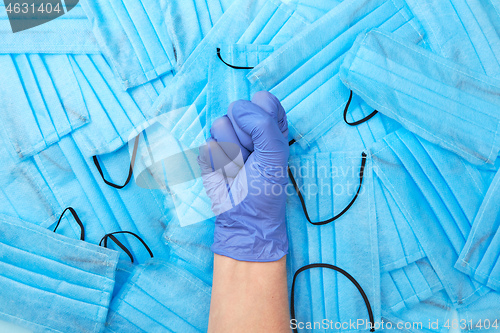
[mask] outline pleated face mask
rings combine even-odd
[[[0,114],[2,125],[0,129],[1,135],[9,139],[11,150],[20,158],[30,156],[44,149],[65,135],[89,122],[90,118],[75,76],[72,70],[68,55],[50,55],[28,54],[10,55],[0,55],[2,74],[0,78]]]
[[[117,252],[63,236],[46,229],[27,223],[18,219],[2,215],[0,219],[0,259],[1,270],[0,287],[2,291],[0,295],[0,319],[34,331],[69,332],[73,331],[98,332],[103,331],[114,284],[114,277],[118,256]]]
[[[131,181],[125,186],[119,190],[108,185],[104,182],[103,177],[108,181],[122,184],[130,169],[131,158],[127,146],[123,147],[112,154],[101,155],[99,159],[102,176],[90,157],[81,156],[81,148],[75,142],[71,136],[66,136],[58,142],[34,157],[34,161],[51,193],[62,207],[72,206],[78,213],[81,219],[92,226],[87,233],[88,241],[98,244],[102,237],[109,232],[124,230],[132,232],[140,236],[158,258],[168,258],[169,250],[161,240],[161,236],[165,230],[167,221],[172,218],[172,213],[166,205],[164,194],[157,190],[140,188],[135,182]],[[144,254],[144,245],[131,238],[119,239],[134,254]]]
[[[500,325],[500,311],[496,305],[500,303],[500,293],[496,292],[491,292],[468,306],[464,307],[458,309],[458,325],[462,332],[498,332]]]
[[[393,31],[414,43],[421,41],[420,27],[403,1],[391,1],[377,0],[373,1],[357,0],[355,1],[344,1],[302,32],[256,67],[248,76],[249,80],[261,89],[270,91],[281,101],[287,113],[293,138],[302,146],[308,146],[320,137],[342,119],[342,113],[349,98],[349,91],[342,83],[338,74],[342,61],[358,34],[373,27],[380,27],[387,31]],[[311,113],[312,108],[318,112]]]
[[[217,22],[223,14],[235,0],[178,0],[176,1],[167,1],[165,11],[165,22],[172,40],[175,53],[176,68],[180,69],[189,56]]]
[[[123,88],[127,89],[147,82],[173,70],[175,62],[175,54],[172,42],[166,28],[165,17],[162,10],[166,7],[166,1],[152,2],[145,2],[134,0],[124,1],[92,1],[82,0],[81,4],[91,22],[95,37],[107,59],[121,82]]]
[[[211,124],[218,118],[227,113],[228,108],[231,103],[240,99],[249,100],[257,92],[246,78],[250,69],[257,65],[266,58],[274,51],[274,47],[270,45],[257,45],[236,44],[232,45],[222,45],[218,50],[219,57],[211,59],[209,70],[207,97],[207,124]],[[207,125],[205,132],[206,137],[210,136]]]
[[[400,269],[394,270],[390,272],[386,272],[381,275],[381,296],[382,308],[390,311],[397,312],[405,308],[410,308],[431,297],[443,288],[442,284],[428,260],[424,258],[408,265]]]
[[[399,122],[409,130],[430,141],[461,156],[474,164],[494,163],[500,150],[500,82],[456,64],[395,36],[381,31],[376,30],[359,37],[343,63],[341,70],[341,78],[346,85],[365,100],[369,105]]]
[[[498,78],[500,74],[500,50],[496,47],[491,47],[500,43],[500,11],[494,7],[499,2],[492,0],[474,0],[470,1],[460,0],[406,0],[413,13],[421,22],[426,34],[426,42],[433,52],[451,60],[456,63],[466,66],[479,73]]]
[[[210,302],[211,287],[189,272],[176,265],[152,259],[146,263],[138,266],[119,294],[113,300],[110,306],[110,311],[106,325],[106,332],[206,332],[208,325],[208,318]]]
[[[102,247],[108,248],[108,240],[115,244],[119,248],[123,251],[120,255],[120,258],[117,264],[116,269],[115,280],[115,284],[112,296],[113,298],[119,293],[123,286],[128,280],[130,276],[133,272],[137,264],[137,260],[132,253],[122,242],[118,240],[119,235],[128,236],[131,238],[133,238],[129,236],[134,236],[136,241],[139,241],[144,247],[151,258],[154,257],[153,253],[149,247],[140,236],[132,232],[126,231],[118,231],[109,233],[104,236],[99,243],[99,246],[104,246]]]
[[[405,308],[398,311],[382,310],[382,319],[385,325],[376,327],[376,331],[388,333],[389,332],[426,332],[430,333],[435,332],[446,332],[450,330],[444,327],[445,322],[452,323],[453,317],[452,318],[453,311],[451,303],[445,292],[440,291],[432,297],[410,308]]]
[[[153,105],[154,112],[159,114],[185,107],[196,105],[196,109],[189,108],[180,120],[185,124],[191,124],[198,121],[203,127],[212,125],[206,121],[207,93],[207,86],[209,75],[207,68],[214,61],[220,61],[217,52],[217,47],[224,53],[224,45],[241,44],[271,45],[275,47],[279,47],[289,40],[303,28],[307,23],[293,11],[291,7],[279,1],[273,0],[269,1],[255,0],[237,0],[223,15],[214,27],[192,53],[169,84],[169,89],[165,89]],[[191,146],[198,133],[185,135],[185,128],[178,127],[176,132],[171,132],[177,139],[184,138],[180,141],[187,146]],[[220,73],[211,73],[215,76]],[[176,128],[174,123],[171,128]]]
[[[475,217],[485,193],[486,184],[482,184],[481,175],[477,169],[456,155],[417,137],[405,129],[400,129],[374,145],[371,150],[375,171],[391,194],[408,221],[452,302],[457,305],[466,305],[486,293],[488,289],[471,280],[468,276],[454,269],[453,265],[457,260],[471,229],[471,222]]]
[[[111,152],[126,144],[131,133],[138,133],[138,128],[144,128],[150,119],[158,115],[151,107],[154,101],[172,78],[172,73],[166,74],[157,79],[126,91],[122,90],[118,81],[112,73],[112,69],[102,55],[72,55],[70,58],[71,68],[74,74],[69,71],[68,75],[75,75],[79,87],[90,114],[91,122],[86,126],[75,132],[73,136],[81,148],[82,152],[85,156],[93,156]]]
[[[474,220],[471,231],[456,263],[455,268],[467,274],[477,281],[497,291],[500,291],[500,262],[497,255],[500,251],[500,206],[499,202],[500,198],[500,173],[498,171],[485,196],[478,213]]]
[[[346,322],[360,320],[366,325],[374,318],[379,322],[380,314],[380,276],[377,239],[377,233],[370,161],[363,155],[356,153],[320,153],[300,156],[291,156],[289,166],[293,181],[287,188],[289,195],[287,206],[287,223],[289,243],[288,269],[289,283],[292,288],[291,306],[293,307],[292,316],[296,321],[298,328],[303,327],[305,322],[315,322],[325,319],[334,323],[331,331],[340,331]],[[361,331],[369,331],[370,325],[356,327]],[[294,193],[296,189],[300,189],[300,198]],[[350,279],[336,268],[339,268],[353,279]]]

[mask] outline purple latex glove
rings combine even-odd
[[[211,131],[212,137],[205,148],[200,149],[199,162],[206,191],[212,202],[212,209],[217,214],[212,252],[238,260],[266,262],[278,260],[287,254],[288,248],[285,213],[287,176],[287,164],[289,153],[287,138],[288,130],[285,111],[275,96],[267,92],[259,92],[249,101],[240,100],[231,104],[227,116],[217,119],[212,126]],[[244,166],[238,161],[245,161]]]

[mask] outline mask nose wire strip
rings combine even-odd
[[[350,94],[347,104],[346,102],[346,104],[343,115],[345,123],[351,126],[356,126],[367,121],[377,114],[378,112],[379,111],[375,110],[370,114],[364,118],[361,118],[363,119],[351,123],[347,121],[347,113],[352,99],[353,93],[351,89]]]
[[[309,216],[305,202],[305,201],[298,185],[289,167],[288,169],[288,174],[300,200],[305,215],[308,222],[314,225],[324,225],[334,221],[339,218],[349,210],[356,200],[358,196],[362,186],[364,170],[366,162],[366,153],[362,152],[362,160],[359,173],[360,181],[357,191],[350,203],[337,215],[327,220],[316,222],[312,222]]]
[[[148,252],[151,258],[154,258],[153,254],[151,250],[141,237],[136,234],[132,232],[126,231],[119,231],[115,232],[109,233],[104,236],[99,243],[99,246],[103,246],[107,248],[107,242],[108,238],[109,238],[115,242],[129,257],[132,263],[134,263],[134,261],[133,257],[131,253],[114,235],[117,234],[128,234],[132,235],[138,239],[144,246]]]
[[[313,264],[305,265],[297,270],[294,275],[292,283],[291,292],[291,298],[290,307],[291,319],[296,321],[295,314],[294,297],[295,285],[296,279],[299,274],[304,271],[313,268],[326,268],[331,269],[342,274],[350,280],[356,287],[362,296],[368,311],[369,319],[371,323],[371,327],[370,332],[375,332],[375,323],[373,314],[371,306],[368,298],[364,291],[360,285],[355,278],[348,273],[342,269],[336,266],[330,264],[320,263],[315,263]],[[297,327],[292,331],[297,332]]]
[[[229,67],[230,67],[234,69],[252,69],[255,67],[248,67],[236,66],[229,64],[222,59],[220,52],[220,48],[217,48],[217,54],[220,60]]]
[[[80,240],[84,241],[85,239],[85,231],[84,226],[82,222],[76,212],[72,207],[67,207],[62,213],[53,231],[56,232],[57,229],[61,221],[63,216],[64,216],[65,212],[69,210],[72,214],[75,220],[81,229]]]
[[[133,168],[135,161],[137,150],[138,149],[139,135],[135,138],[135,139],[133,151],[130,165],[128,177],[123,185],[118,185],[111,182],[105,179],[102,169],[99,163],[98,158],[97,156],[93,156],[93,161],[96,167],[104,182],[108,185],[114,188],[118,189],[122,189],[130,182],[133,172]]]

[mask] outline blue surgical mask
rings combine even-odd
[[[112,301],[106,325],[106,332],[161,332],[165,331],[178,332],[203,332],[207,330],[210,303],[211,287],[188,271],[173,263],[150,259],[145,263],[138,266],[120,292]]]
[[[397,312],[405,308],[410,308],[431,297],[443,288],[442,284],[428,260],[423,258],[402,268],[387,272],[382,273],[381,278],[381,293],[382,307],[387,310]]]
[[[147,125],[149,120],[158,115],[151,107],[154,101],[172,78],[172,73],[166,74],[159,78],[127,91],[122,90],[118,81],[114,76],[111,68],[102,55],[75,55],[70,57],[73,72],[77,79],[77,85],[80,89],[92,120],[88,125],[75,132],[73,136],[81,148],[82,152],[85,156],[93,156],[108,153],[116,150],[128,142],[132,134],[136,135]]]
[[[473,303],[465,307],[458,308],[458,320],[460,328],[462,332],[479,332],[498,332],[498,328],[500,324],[498,316],[499,312],[497,304],[500,304],[500,293],[496,292],[491,292],[489,293]]]
[[[175,52],[169,35],[166,28],[166,19],[162,12],[166,5],[166,1],[154,2],[130,1],[125,2],[119,1],[92,1],[82,0],[81,4],[91,23],[95,37],[108,61],[112,67],[120,81],[122,88],[127,89],[143,84],[173,70],[175,65]]]
[[[486,194],[479,210],[473,222],[471,231],[456,263],[455,268],[467,274],[477,281],[497,291],[500,291],[500,264],[498,260],[498,255],[500,247],[499,241],[500,207],[499,203],[500,181],[500,170],[493,180]]]
[[[103,331],[114,284],[115,270],[118,258],[117,252],[81,241],[57,234],[51,231],[15,218],[2,215],[0,219],[0,234],[1,270],[0,320],[7,321],[33,331],[53,331],[66,332],[73,331],[77,326],[81,331],[98,332]]]
[[[350,274],[365,292],[376,322],[380,317],[380,276],[375,209],[373,198],[373,181],[370,161],[357,152],[353,153],[340,152],[336,153],[322,153],[291,156],[289,166],[296,184],[302,194],[303,204],[296,194],[292,183],[286,188],[289,193],[287,205],[287,223],[289,243],[289,253],[287,265],[290,288],[293,275],[306,265],[317,263],[335,265]],[[313,269],[305,271],[296,277],[294,287],[295,320],[304,322],[319,321],[326,318],[335,322],[346,322],[369,318],[366,305],[359,291],[353,283],[340,274],[328,269]],[[305,206],[310,221],[317,224],[308,223],[303,205]],[[335,221],[327,222],[335,217]]]
[[[346,85],[365,100],[370,106],[401,123],[403,126],[421,137],[455,153],[475,164],[494,163],[500,150],[500,117],[498,113],[500,109],[500,82],[450,61],[394,35],[379,30],[375,30],[359,37],[343,63],[341,70],[341,78]]]
[[[0,131],[5,138],[9,141],[8,146],[19,158],[24,158],[37,153],[57,141],[63,136],[84,125],[90,121],[90,116],[71,66],[69,56],[65,55],[12,54],[5,54],[0,56],[2,72],[0,83],[3,87],[0,91],[0,107],[3,111],[0,116],[2,124]]]
[[[383,329],[376,330],[384,333],[393,332],[426,332],[428,333],[446,331],[449,329],[442,326],[447,322],[451,324],[453,319],[452,315],[453,311],[452,305],[446,293],[442,291],[437,293],[432,297],[408,309],[406,308],[397,311],[393,311],[386,309],[382,309],[382,320],[384,323]]]
[[[169,89],[165,89],[153,105],[153,110],[158,114],[185,108],[189,108],[180,121],[189,124],[199,120],[203,128],[209,128],[211,124],[206,121],[207,95],[207,86],[209,75],[206,68],[214,61],[220,61],[217,54],[217,47],[224,53],[224,45],[241,44],[248,44],[271,45],[276,48],[282,45],[307,25],[302,18],[294,13],[290,6],[275,0],[269,1],[255,0],[237,0],[222,16],[199,45],[195,49],[169,84]],[[187,146],[191,146],[197,135],[189,132],[189,135],[183,135],[183,139],[177,134],[173,135]]]
[[[82,157],[81,150],[71,136],[66,136],[57,143],[35,156],[34,161],[51,193],[62,207],[72,206],[78,213],[81,219],[92,226],[88,231],[88,241],[97,244],[106,233],[122,230],[130,231],[141,236],[158,258],[168,258],[170,249],[161,241],[161,236],[165,230],[167,221],[171,218],[171,214],[165,202],[165,196],[158,190],[140,188],[135,182],[131,181],[123,189],[119,190],[106,185],[90,157]],[[130,158],[127,145],[113,153],[100,156],[100,165],[105,178],[118,183],[123,182],[129,170]],[[137,241],[131,242],[125,238],[122,243],[133,253],[143,253],[144,249],[142,244]]]
[[[180,69],[190,55],[198,45],[227,10],[235,0],[188,0],[186,1],[168,1],[165,5],[165,23],[172,41],[175,52],[176,68]]]
[[[215,58],[211,59],[209,69],[207,99],[207,124],[211,124],[218,118],[226,114],[231,103],[240,99],[249,100],[257,92],[246,78],[250,69],[257,65],[266,58],[274,51],[274,47],[270,45],[256,45],[235,44],[231,45],[221,45],[218,52],[221,58]],[[206,131],[205,136],[209,137],[211,135]],[[209,130],[207,125],[206,130]]]
[[[284,2],[290,5],[296,6],[296,12],[302,16],[311,23],[315,22],[317,20],[327,13],[336,6],[342,2],[342,0],[306,0],[308,1],[300,0],[285,0]]]
[[[471,229],[471,222],[478,210],[485,193],[485,186],[481,182],[480,172],[473,166],[454,154],[417,137],[405,129],[400,129],[373,145],[370,149],[375,171],[391,194],[408,221],[452,302],[457,305],[466,305],[488,292],[487,288],[474,281],[453,267]]]
[[[426,32],[426,41],[431,50],[435,53],[451,60],[456,63],[466,66],[479,73],[498,78],[500,74],[500,53],[497,47],[490,47],[499,44],[500,21],[499,10],[494,7],[499,2],[488,0],[483,1],[479,0],[468,1],[460,0],[406,0],[413,13],[421,22]],[[446,23],[442,22],[445,16]]]
[[[344,1],[302,32],[256,67],[248,76],[249,80],[263,90],[268,90],[278,97],[287,112],[291,134],[298,144],[304,147],[310,145],[343,119],[342,114],[349,96],[349,91],[342,83],[339,77],[339,69],[345,55],[358,35],[367,29],[376,27],[396,33],[412,42],[417,43],[421,40],[421,28],[403,1],[391,1],[377,0],[371,1],[358,0],[354,1]]]

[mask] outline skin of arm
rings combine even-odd
[[[214,272],[208,332],[213,333],[240,332],[269,332],[286,333],[290,332],[290,319],[288,309],[288,298],[286,268],[286,256],[277,261],[269,262],[252,262],[240,261],[227,257],[214,254]]]

